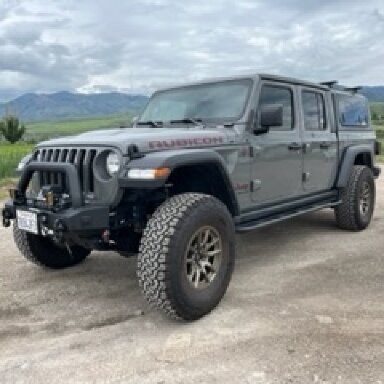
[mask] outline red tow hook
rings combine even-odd
[[[103,230],[101,234],[101,238],[104,243],[109,243],[110,239],[110,231],[108,229],[104,229],[106,230]]]

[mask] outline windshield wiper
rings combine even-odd
[[[199,126],[203,125],[201,119],[196,119],[188,117],[186,117],[182,119],[172,120],[171,119],[170,123],[179,123],[192,124],[199,125]]]
[[[163,122],[159,121],[152,121],[148,120],[150,121],[140,121],[135,124],[138,125],[149,125],[153,127],[158,128],[163,126]]]

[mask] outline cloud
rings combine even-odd
[[[0,99],[13,97],[26,91],[51,92],[64,89],[91,92],[112,89],[138,93],[149,93],[155,89],[169,84],[211,77],[254,72],[269,72],[313,80],[338,79],[347,84],[384,84],[382,66],[384,55],[382,40],[384,33],[384,6],[381,0],[367,0],[363,2],[355,0],[305,0],[239,0],[235,2],[227,0],[184,2],[173,0],[136,0],[112,3],[106,0],[60,1],[30,0],[26,2],[7,0],[0,3]]]

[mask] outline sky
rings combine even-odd
[[[49,93],[63,90],[88,93],[93,92],[119,91],[138,94],[149,94],[159,87],[206,78],[261,72],[291,76],[316,81],[337,79],[347,85],[384,85],[384,0],[196,0],[192,1],[174,0],[0,0],[0,100],[5,101],[28,92]]]

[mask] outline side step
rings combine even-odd
[[[287,211],[283,213],[279,213],[269,216],[246,222],[236,223],[236,232],[241,233],[250,231],[259,228],[272,224],[307,213],[322,209],[327,208],[333,207],[340,204],[342,201],[327,201],[329,202],[324,202],[305,206]]]

